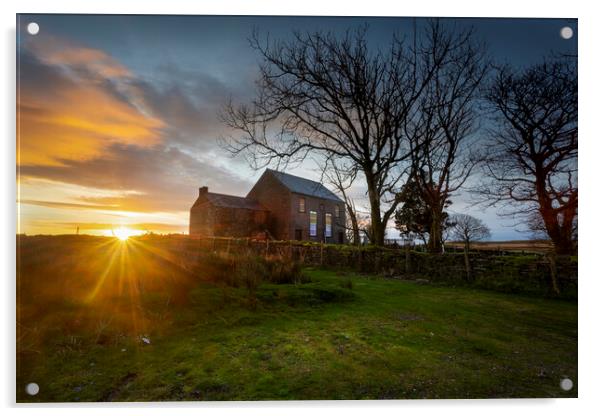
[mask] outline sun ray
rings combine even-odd
[[[96,297],[104,283],[107,277],[112,270],[114,266],[115,260],[117,259],[119,252],[119,246],[110,247],[111,252],[110,253],[109,261],[98,280],[94,288],[87,298],[88,302],[92,301]]]
[[[171,266],[175,268],[179,271],[185,274],[190,274],[190,271],[186,269],[182,266],[180,258],[175,254],[169,251],[154,247],[149,244],[145,244],[144,242],[137,239],[133,239],[128,241],[131,243],[132,249],[136,249],[144,251],[148,255],[154,256],[167,263]]]

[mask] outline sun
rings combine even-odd
[[[130,229],[126,227],[119,227],[119,228],[112,230],[113,235],[122,241],[126,241],[129,237],[140,234],[140,232],[139,231]]]

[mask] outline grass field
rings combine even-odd
[[[566,397],[577,397],[577,303],[496,293],[465,288],[440,287],[325,270],[305,269],[311,281],[303,284],[261,284],[252,303],[245,288],[218,287],[180,269],[154,249],[132,240],[122,244],[110,239],[48,237],[20,240],[18,295],[17,401],[66,401],[233,400]],[[41,387],[38,396],[27,396],[24,387],[32,381]],[[558,385],[565,376],[576,384],[572,390],[564,393]]]

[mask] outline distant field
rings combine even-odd
[[[441,287],[318,269],[305,269],[311,281],[303,284],[262,284],[256,292],[257,302],[249,303],[247,289],[218,286],[180,268],[171,257],[144,240],[131,239],[122,244],[113,238],[75,237],[23,238],[19,239],[17,334],[17,398],[18,402],[206,400],[369,399],[547,397],[577,397],[577,303],[503,294],[463,288]],[[576,385],[569,393],[559,389],[560,379],[570,377]],[[40,385],[38,396],[28,396],[23,388],[32,381]]]
[[[495,241],[477,242],[471,243],[471,249],[475,250],[508,251],[512,251],[539,252],[544,253],[550,251],[553,247],[550,241],[546,240],[517,240],[513,241]],[[463,249],[463,243],[450,242],[445,244],[448,247],[452,247],[458,249]]]

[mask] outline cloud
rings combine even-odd
[[[227,133],[227,128],[219,119],[219,113],[234,91],[215,77],[199,71],[182,71],[173,65],[168,67],[162,66],[158,69],[160,81],[154,80],[150,82],[143,79],[130,80],[123,88],[127,90],[127,99],[149,114],[160,119],[165,122],[164,136],[169,142],[191,150],[198,151],[216,150],[217,146],[217,139]]]
[[[187,230],[188,226],[187,224],[149,223],[127,223],[127,228],[136,230],[149,231],[164,233],[179,233]],[[92,231],[101,231],[110,230],[116,228],[116,225],[112,223],[90,223],[82,222],[84,223],[70,222],[60,222],[56,225],[69,229],[76,229],[77,226],[81,232]]]
[[[33,205],[52,208],[84,209],[103,210],[116,210],[120,208],[115,205],[97,205],[76,203],[64,202],[49,201],[28,199],[21,199],[17,201],[22,204]]]
[[[103,79],[130,78],[132,75],[128,69],[102,50],[85,47],[67,39],[54,36],[50,34],[46,34],[33,38],[28,38],[23,47],[29,51],[42,62],[48,65],[60,67],[67,71],[77,74],[83,75],[83,78],[97,77]]]
[[[199,186],[208,186],[212,191],[244,195],[253,185],[217,145],[216,139],[225,129],[216,114],[232,93],[232,88],[213,76],[196,70],[184,70],[175,64],[163,63],[157,65],[155,78],[145,71],[145,79],[103,51],[87,47],[66,39],[46,35],[29,38],[19,47],[18,94],[18,151],[17,160],[19,179],[20,227],[26,232],[71,232],[71,223],[97,223],[105,225],[115,217],[143,220],[154,231],[174,231],[158,224],[172,224],[175,228],[188,221],[186,213],[196,198]]]
[[[196,199],[198,187],[206,185],[216,192],[233,193],[243,195],[251,188],[251,182],[236,175],[224,168],[219,167],[208,161],[199,160],[174,147],[169,148],[159,145],[149,148],[141,148],[131,145],[113,144],[104,155],[85,160],[59,159],[59,165],[23,165],[20,170],[25,177],[40,178],[87,187],[118,191],[112,195],[86,196],[79,197],[78,205],[73,207],[79,209],[101,209],[153,212],[186,211]],[[31,201],[37,199],[28,194],[27,199]]]
[[[20,52],[19,63],[18,98],[18,116],[17,125],[19,141],[18,165],[58,165],[60,160],[84,160],[101,155],[108,146],[117,143],[130,144],[142,147],[151,146],[161,141],[161,131],[165,124],[161,119],[144,114],[128,102],[123,100],[106,87],[112,81],[82,76],[74,76],[62,68],[70,66],[66,63],[60,66],[50,65],[26,50]],[[79,64],[88,55],[84,54],[75,61]],[[110,73],[105,64],[103,74]]]

